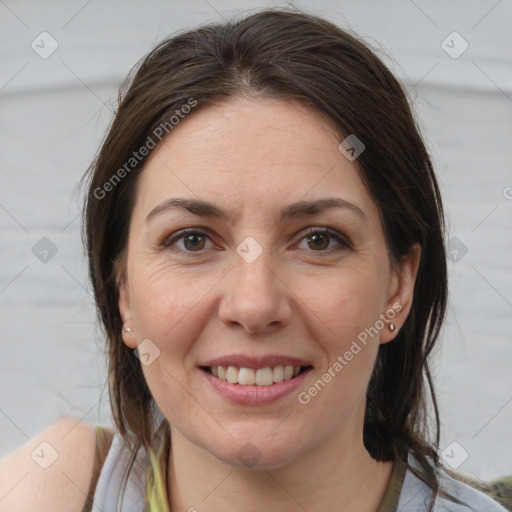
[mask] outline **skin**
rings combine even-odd
[[[0,510],[8,512],[24,512],[28,511],[49,512],[80,512],[84,506],[92,475],[96,443],[94,427],[76,418],[66,417],[56,421],[5,458],[0,459]]]
[[[399,329],[409,313],[420,253],[418,246],[399,264],[391,266],[378,208],[364,187],[355,165],[338,150],[341,140],[327,118],[295,101],[243,98],[234,98],[189,114],[151,154],[140,176],[130,227],[127,255],[120,283],[119,310],[128,332],[122,338],[131,349],[147,338],[161,351],[158,357],[143,369],[149,388],[172,429],[167,484],[172,510],[268,510],[295,511],[302,507],[311,512],[329,509],[376,511],[389,482],[393,463],[376,462],[365,450],[362,435],[366,391],[380,343],[390,342],[397,335],[385,326],[306,406],[297,400],[297,393],[308,389],[349,348],[353,340],[397,302],[402,308],[392,321]],[[235,405],[213,390],[197,366],[211,358],[235,353],[253,355],[282,354],[306,359],[314,366],[301,388],[273,404],[258,406]],[[338,196],[362,209],[366,222],[348,209],[333,209],[311,216],[278,222],[278,210],[286,203]],[[200,217],[180,208],[166,210],[146,221],[148,213],[170,197],[208,200],[231,213],[227,220]],[[316,243],[303,233],[307,227],[329,227],[350,240],[350,248],[329,237]],[[172,246],[162,247],[162,241],[183,228],[210,228],[205,238],[176,240]],[[253,237],[264,251],[249,264],[235,250],[247,236]],[[261,457],[255,466],[247,469],[236,453],[249,442],[256,446]]]

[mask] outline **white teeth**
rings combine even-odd
[[[230,366],[229,366],[226,373],[226,380],[230,383],[237,383],[238,381],[238,376],[239,372],[238,368]]]
[[[278,383],[283,381],[284,379],[284,370],[283,366],[276,366],[273,371],[273,378],[274,382]],[[299,369],[300,371],[300,366]]]
[[[251,368],[242,367],[240,368],[232,366],[215,366],[211,367],[211,372],[213,376],[226,381],[232,384],[247,385],[269,386],[275,383],[279,383],[297,376],[299,374],[301,367],[288,365],[286,366],[280,365],[273,368],[269,367],[261,368],[256,370]]]
[[[238,376],[238,383],[242,385],[254,385],[256,382],[256,373],[254,369],[250,368],[246,368],[242,367],[239,371]]]
[[[270,367],[267,367],[259,369],[256,372],[256,385],[263,386],[268,386],[273,384],[273,372],[271,368]]]

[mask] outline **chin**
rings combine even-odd
[[[215,446],[204,446],[210,453],[223,462],[234,467],[255,470],[268,470],[281,468],[291,463],[298,455],[297,444],[288,438],[287,443],[283,437],[277,438],[270,440],[261,434],[258,436],[240,436],[236,438],[231,438],[225,443],[216,443]]]

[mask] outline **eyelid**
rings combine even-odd
[[[165,235],[158,244],[160,246],[163,248],[167,247],[173,242],[180,239],[185,236],[189,234],[203,234],[209,237],[213,234],[213,231],[206,227],[200,226],[196,227],[186,228],[176,231],[169,235]]]
[[[312,226],[304,229],[298,233],[301,237],[299,241],[300,241],[309,235],[318,234],[324,234],[329,235],[329,237],[333,239],[337,239],[340,243],[348,248],[353,249],[352,243],[349,237],[338,231],[328,227],[316,227]],[[332,251],[317,251],[328,253]]]
[[[305,237],[317,234],[327,234],[330,238],[338,241],[340,247],[322,251],[308,251],[311,252],[316,252],[320,254],[332,254],[347,248],[352,249],[352,243],[348,237],[342,233],[326,226],[310,226],[298,232],[296,236],[300,237],[297,243],[301,242]],[[168,236],[164,236],[162,240],[157,245],[162,249],[169,248],[175,242],[190,234],[196,234],[206,236],[214,243],[211,237],[214,233],[210,228],[203,226],[196,226],[179,230]],[[184,251],[179,249],[174,251],[177,252],[198,256],[204,254],[204,251]]]

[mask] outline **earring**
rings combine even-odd
[[[128,333],[132,332],[131,328],[128,327],[123,329],[123,333]]]
[[[393,323],[390,323],[389,325],[389,329],[391,332],[395,331],[396,327]]]

